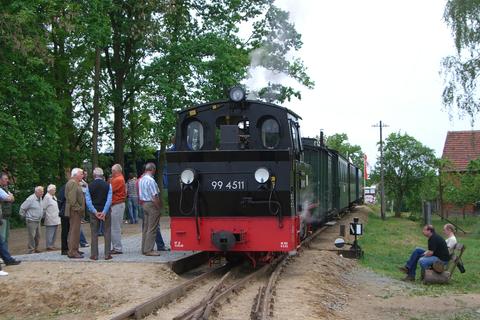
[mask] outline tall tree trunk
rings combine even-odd
[[[99,116],[100,110],[99,99],[99,95],[100,67],[100,58],[101,56],[99,47],[96,48],[95,63],[94,86],[93,114],[93,122],[92,145],[92,169],[98,166],[98,138]]]
[[[123,125],[124,109],[123,101],[124,79],[124,72],[122,63],[120,57],[120,52],[121,48],[119,36],[118,39],[114,41],[113,64],[115,71],[115,87],[113,93],[114,120],[114,154],[115,162],[119,164],[124,168],[124,138]]]
[[[114,110],[114,161],[124,167],[124,144],[125,146],[123,122],[125,102],[124,98],[125,80],[130,69],[131,59],[134,49],[134,39],[130,36],[125,36],[125,26],[122,21],[125,19],[124,14],[119,8],[110,13],[110,17],[113,35],[112,36],[112,44],[113,54],[111,63],[110,63],[108,47],[105,51],[107,64],[111,82],[112,92],[112,102]],[[116,5],[121,6],[118,2]]]
[[[395,217],[400,218],[401,216],[401,210],[402,200],[403,196],[402,195],[398,195],[400,196],[396,197],[395,204]]]
[[[131,172],[136,176],[137,176],[137,169],[136,165],[138,157],[137,143],[136,130],[138,125],[137,120],[134,115],[135,110],[134,108],[135,96],[133,93],[129,104],[129,115],[128,113],[129,127],[130,125],[129,132],[130,134],[128,138],[129,143],[130,147],[131,162],[133,163]]]
[[[52,33],[51,31],[53,47],[53,71],[55,95],[63,110],[62,125],[60,138],[59,142],[61,146],[59,161],[58,165],[59,169],[59,176],[62,181],[66,180],[67,172],[69,172],[72,167],[80,165],[73,163],[76,145],[75,132],[73,120],[73,107],[68,78],[69,70],[69,63],[65,51],[65,38],[62,36],[56,21],[52,21]]]

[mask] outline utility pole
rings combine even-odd
[[[384,176],[383,155],[383,143],[382,132],[382,128],[387,127],[389,126],[385,124],[380,120],[378,124],[373,125],[372,127],[379,127],[380,129],[380,173],[381,179],[380,186],[381,206],[381,216],[382,220],[385,220],[385,203],[384,182]]]

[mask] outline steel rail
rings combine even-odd
[[[208,271],[190,280],[189,280],[154,297],[145,302],[135,306],[111,318],[111,320],[120,320],[132,318],[139,319],[143,318],[150,314],[157,309],[165,305],[186,294],[187,291],[194,286],[205,279],[212,276],[217,273],[230,269],[232,267],[227,264]]]
[[[257,295],[251,314],[251,320],[266,320],[273,316],[273,308],[274,300],[273,295],[275,288],[277,282],[279,277],[286,265],[290,259],[290,255],[279,262],[275,267],[269,278],[267,285],[261,286]],[[309,247],[312,241],[322,232],[329,227],[325,226],[317,230],[302,241],[301,244],[302,247]]]

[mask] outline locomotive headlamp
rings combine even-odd
[[[180,178],[181,182],[186,185],[190,185],[195,179],[195,172],[191,169],[186,169],[181,173]]]
[[[229,90],[229,98],[234,102],[239,102],[245,99],[245,92],[243,88],[238,86],[234,87]]]
[[[270,176],[268,169],[261,167],[262,168],[258,168],[255,172],[255,179],[257,182],[262,184],[267,182]]]

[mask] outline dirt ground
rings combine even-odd
[[[424,285],[406,283],[381,276],[358,265],[356,261],[344,258],[331,251],[333,240],[338,234],[338,225],[326,230],[317,240],[290,263],[281,277],[276,290],[274,319],[426,319],[460,319],[455,314],[461,314],[463,319],[480,319],[480,294],[430,296],[418,294]],[[11,274],[0,278],[0,319],[107,319],[183,281],[182,277],[176,275],[163,265],[150,263],[58,262],[24,262],[20,265],[4,267]],[[24,253],[26,245],[25,230],[12,230],[10,247],[14,253]],[[125,225],[124,236],[138,232],[139,225]],[[353,214],[366,223],[366,208]],[[220,318],[229,319],[224,313]],[[231,303],[232,309],[236,303]]]

